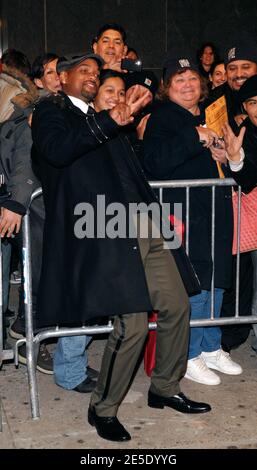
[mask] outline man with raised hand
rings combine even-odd
[[[88,413],[88,420],[102,438],[114,441],[126,441],[132,438],[115,415],[128,389],[148,332],[148,311],[158,310],[156,366],[153,372],[148,398],[148,405],[155,408],[169,407],[184,413],[202,413],[210,411],[210,405],[192,401],[180,392],[179,381],[186,370],[189,324],[189,304],[186,289],[190,293],[195,292],[199,286],[191,265],[182,247],[172,250],[166,249],[162,235],[154,236],[151,217],[143,217],[150,232],[144,238],[132,230],[124,236],[109,236],[110,209],[114,203],[123,208],[128,217],[131,203],[143,203],[146,208],[152,203],[158,204],[133,152],[121,129],[133,121],[133,116],[144,101],[144,95],[127,104],[119,103],[110,110],[89,113],[88,104],[96,93],[99,85],[100,57],[91,53],[60,60],[57,67],[64,93],[57,97],[48,98],[36,106],[32,122],[32,129],[37,161],[40,167],[46,210],[44,241],[44,253],[38,306],[42,320],[46,324],[76,325],[87,323],[100,317],[114,316],[113,330],[109,335],[97,384],[93,392]],[[99,212],[99,198],[107,204],[106,212]],[[78,375],[77,383],[70,388],[77,389],[80,379]]]

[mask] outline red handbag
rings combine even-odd
[[[173,215],[169,215],[169,220],[173,226],[180,241],[181,241],[181,245],[184,245],[185,239],[185,226],[183,222],[179,220]]]
[[[240,253],[257,250],[257,187],[247,194],[242,193],[241,200],[241,213],[240,236]],[[237,236],[238,214],[238,193],[233,190],[232,199],[233,206],[234,224],[234,231],[232,251],[233,255],[237,253]]]
[[[144,367],[146,374],[150,377],[155,366],[156,344],[156,330],[151,330],[149,332],[144,354]],[[156,312],[152,312],[149,316],[149,322],[153,322],[157,321],[157,314]]]

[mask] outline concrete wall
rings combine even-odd
[[[166,51],[175,46],[187,49],[192,55],[204,40],[214,41],[221,49],[230,34],[239,32],[243,29],[250,31],[257,37],[257,3],[252,0],[185,0],[0,0],[2,7],[2,15],[7,20],[8,28],[8,46],[17,48],[26,52],[31,60],[43,50],[54,51],[58,54],[86,50],[90,47],[91,40],[97,29],[106,22],[114,21],[122,24],[128,33],[128,43],[139,51],[146,68],[160,68]]]

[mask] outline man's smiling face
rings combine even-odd
[[[257,73],[257,63],[245,60],[236,60],[229,63],[226,68],[227,76],[227,80],[228,84],[232,90],[238,91],[246,80]]]
[[[122,36],[120,32],[112,29],[110,29],[103,32],[98,41],[93,44],[93,49],[95,53],[101,56],[107,65],[115,63],[119,61],[124,58],[127,50],[127,46],[125,46]]]
[[[73,96],[77,98],[81,99],[87,103],[92,101],[95,97],[97,93],[99,86],[99,66],[96,60],[90,58],[85,60],[76,66],[69,70],[61,72],[60,76],[63,89],[67,95]]]

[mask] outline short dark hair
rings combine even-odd
[[[44,73],[44,66],[50,62],[54,60],[59,58],[57,54],[50,52],[42,54],[36,57],[32,65],[32,72],[31,70],[32,79],[40,79],[43,77]]]
[[[212,49],[214,56],[214,60],[215,62],[219,60],[219,54],[217,49],[215,45],[211,42],[207,42],[203,43],[197,52],[197,59],[199,63],[206,47],[210,47]]]
[[[17,69],[29,77],[31,72],[31,66],[29,61],[26,55],[22,52],[13,48],[6,49],[3,53],[1,60],[2,64],[4,64],[9,67],[11,67]]]
[[[133,48],[129,46],[128,45],[127,54],[130,52],[133,52],[139,59],[139,55],[137,51]]]
[[[214,72],[216,67],[219,65],[223,64],[225,68],[224,60],[221,60],[213,62],[210,68],[209,73],[211,75],[213,75]]]
[[[93,44],[98,41],[105,31],[111,29],[115,31],[117,31],[121,34],[123,42],[126,43],[126,33],[123,27],[117,23],[107,23],[102,26],[99,29],[93,39],[92,44]]]
[[[101,70],[99,79],[100,85],[100,86],[109,78],[115,78],[117,77],[123,80],[125,86],[126,81],[125,80],[124,74],[118,71],[117,71],[110,69],[104,69],[102,70]]]

